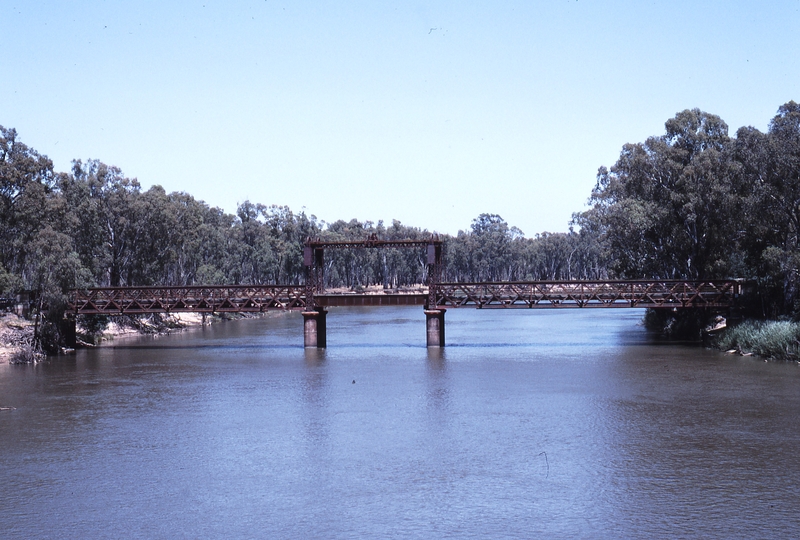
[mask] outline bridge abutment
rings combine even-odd
[[[424,312],[426,316],[426,322],[427,344],[428,347],[444,347],[445,343],[445,309],[426,310]]]
[[[315,311],[306,311],[302,312],[304,319],[304,347],[309,348],[326,348],[326,319],[327,311],[323,309]]]

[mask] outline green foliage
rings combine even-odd
[[[800,140],[800,105],[790,102],[780,107],[766,134],[751,127],[739,129],[735,138],[729,138],[727,125],[718,117],[695,109],[683,111],[665,123],[665,135],[649,138],[643,143],[625,145],[616,164],[610,169],[600,168],[588,211],[574,217],[575,223],[595,234],[601,257],[613,277],[634,278],[639,277],[701,279],[744,277],[752,280],[752,295],[742,300],[752,315],[776,317],[781,314],[800,314]]]
[[[772,321],[764,322],[750,320],[726,330],[719,340],[719,348],[724,349],[736,349],[743,353],[752,353],[767,358],[787,360],[792,360],[800,358],[800,323],[789,321]]]
[[[89,272],[81,263],[77,254],[72,248],[72,240],[68,235],[54,230],[52,226],[48,225],[38,231],[30,244],[31,259],[28,265],[28,279],[32,289],[40,292],[47,297],[58,297],[68,290],[88,286],[91,280],[91,276]]]
[[[422,283],[425,279],[427,256],[424,249],[387,249],[383,250],[364,249],[328,250],[325,254],[325,271],[326,287],[346,287],[359,291],[366,285],[382,285],[386,288],[393,288]],[[390,227],[386,227],[381,220],[377,224],[368,221],[363,223],[354,219],[347,222],[342,219],[328,225],[326,230],[320,231],[317,236],[326,241],[344,241],[363,240],[375,236],[386,239],[427,239],[431,234],[421,229],[405,226],[395,220]]]
[[[694,109],[683,111],[667,122],[665,135],[648,139],[643,143],[625,145],[618,161],[611,169],[601,168],[591,197],[592,211],[584,215],[584,221],[594,221],[608,249],[612,253],[611,270],[619,277],[646,277],[703,279],[726,276],[730,270],[731,249],[736,247],[729,239],[732,226],[741,212],[742,192],[730,154],[727,126],[719,117]]]
[[[499,215],[483,214],[474,220],[470,232],[460,231],[456,237],[446,239],[447,279],[455,281],[497,281],[585,279],[601,279],[606,276],[605,269],[600,259],[596,238],[590,227],[583,227],[579,233],[571,229],[569,233],[541,233],[527,239],[517,227],[510,227]]]
[[[739,129],[734,150],[736,159],[741,165],[741,176],[750,188],[747,219],[742,222],[742,245],[746,262],[750,269],[760,295],[764,298],[760,315],[773,316],[783,313],[799,314],[796,308],[800,302],[800,105],[792,101],[781,106],[771,122],[767,134],[752,128]]]
[[[44,354],[40,351],[30,344],[24,344],[18,348],[18,350],[11,355],[9,363],[14,364],[31,364],[36,363],[44,359]]]
[[[482,214],[455,236],[443,236],[448,281],[546,280],[625,278],[751,278],[753,294],[744,300],[749,310],[761,316],[800,315],[800,105],[790,102],[780,107],[766,134],[752,128],[741,128],[733,138],[721,118],[696,109],[682,111],[665,123],[665,134],[624,146],[616,163],[610,169],[600,167],[588,210],[574,215],[568,233],[541,233],[529,238],[495,214]],[[28,288],[42,293],[48,304],[57,305],[70,288],[93,286],[280,283],[297,284],[304,282],[303,245],[308,237],[335,240],[430,238],[430,232],[393,221],[391,225],[354,220],[326,223],[283,206],[242,202],[233,216],[181,192],[168,193],[159,185],[143,191],[138,181],[97,160],[75,161],[69,173],[54,173],[51,161],[19,141],[15,130],[0,127],[0,293],[8,294]],[[426,250],[327,250],[325,254],[325,286],[357,289],[377,284],[391,289],[425,282]]]
[[[52,191],[54,180],[51,161],[19,141],[15,130],[0,126],[0,240],[0,264],[9,272],[25,279],[25,264],[29,254],[29,246],[40,228],[52,216],[50,212],[51,208],[58,205],[52,200]]]
[[[0,296],[9,295],[22,287],[20,285],[21,281],[19,277],[7,272],[4,267],[0,263]]]
[[[667,338],[690,341],[698,341],[702,339],[703,330],[709,323],[709,314],[701,310],[685,310],[647,309],[643,321],[644,326],[650,330],[658,333]]]
[[[227,280],[225,275],[222,271],[211,264],[203,264],[198,269],[196,273],[196,283],[206,285],[218,285],[225,284]]]
[[[110,319],[108,316],[102,315],[83,315],[82,318],[82,325],[85,329],[88,335],[93,339],[102,334],[108,326]]]

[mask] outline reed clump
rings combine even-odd
[[[44,360],[45,356],[39,349],[30,343],[26,343],[18,347],[16,351],[10,357],[9,362],[13,364],[30,364],[37,363]]]
[[[745,321],[740,324],[729,328],[720,336],[718,346],[724,350],[737,350],[743,354],[754,354],[766,358],[782,360],[800,360],[800,323],[789,321]]]

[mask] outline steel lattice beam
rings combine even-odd
[[[740,293],[740,282],[733,280],[707,281],[658,280],[629,280],[625,281],[551,281],[517,282],[453,283],[438,283],[433,288],[433,303],[429,308],[459,308],[463,307],[484,308],[613,308],[617,307],[642,308],[730,308]]]
[[[733,306],[740,293],[741,284],[734,280],[708,281],[648,280],[626,281],[551,281],[463,283],[434,283],[426,295],[382,294],[372,298],[368,295],[316,295],[318,306],[373,305],[404,305],[425,303],[429,309],[478,308],[725,308]],[[184,312],[261,312],[272,310],[303,310],[315,308],[308,301],[308,288],[303,285],[243,285],[238,286],[132,287],[96,288],[72,292],[69,310],[76,314],[134,314]]]
[[[174,287],[112,287],[73,291],[69,309],[76,314],[135,314],[181,312],[262,312],[270,310],[293,310],[306,308],[305,287],[300,285],[248,285],[244,286],[196,286]]]

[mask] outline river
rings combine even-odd
[[[640,325],[641,310],[448,310],[446,349],[426,349],[422,308],[334,308],[328,316],[328,349],[303,350],[301,314],[229,322],[159,338],[133,338],[32,366],[0,365],[0,408],[0,440],[0,536],[4,538],[574,538],[787,538],[800,536],[800,456],[800,367],[794,363],[774,363],[654,340]]]

